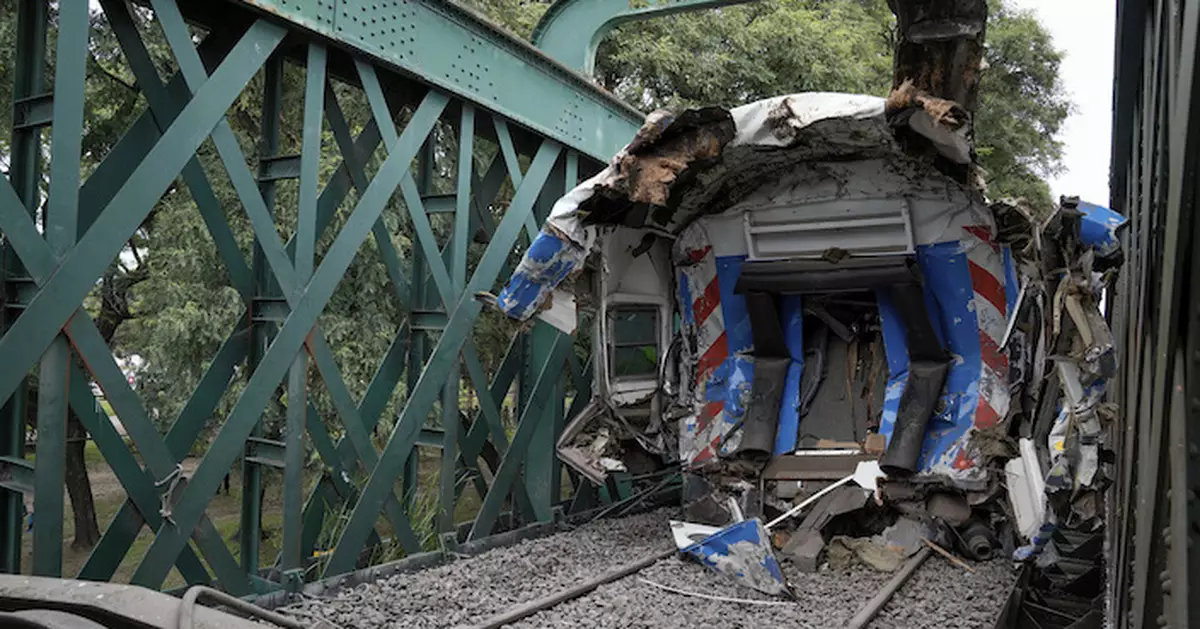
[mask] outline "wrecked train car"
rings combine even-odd
[[[852,474],[860,462],[877,460],[884,476],[876,492],[887,513],[862,516],[857,524],[879,534],[901,514],[950,527],[972,556],[990,554],[1016,535],[1026,544],[1018,558],[1041,552],[1070,508],[1052,498],[1062,488],[1075,500],[1099,483],[1104,380],[1111,376],[1114,346],[1098,307],[1098,296],[1120,264],[1116,233],[1125,221],[1105,208],[1069,200],[1048,217],[1017,203],[989,204],[984,201],[961,107],[902,85],[889,99],[841,94],[800,94],[774,98],[733,109],[707,108],[680,113],[656,112],[610,166],[562,197],[495,304],[520,321],[538,317],[570,333],[576,320],[572,279],[589,263],[595,266],[595,373],[594,399],[567,427],[559,443],[560,459],[597,484],[651,458],[683,468],[686,518],[695,523],[720,527],[749,518],[782,513],[823,486]]]

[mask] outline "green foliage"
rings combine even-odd
[[[1063,146],[1058,137],[1072,108],[1059,76],[1063,53],[1055,48],[1049,34],[1030,11],[1016,11],[1001,2],[994,2],[988,25],[986,59],[988,66],[983,75],[976,129],[980,161],[988,173],[989,190],[993,197],[1024,197],[1043,209],[1051,204],[1050,190],[1044,179],[1062,171]]]
[[[753,3],[630,23],[616,29],[601,45],[597,61],[597,81],[633,105],[647,112],[656,108],[707,105],[735,106],[770,96],[807,91],[851,92],[884,95],[891,89],[895,22],[885,0],[765,0]],[[988,27],[986,57],[989,67],[983,74],[976,131],[978,152],[993,198],[1024,196],[1040,207],[1051,203],[1049,188],[1043,179],[1062,171],[1062,144],[1057,138],[1072,107],[1058,75],[1063,53],[1056,49],[1045,27],[1030,12],[1016,10],[1003,0],[992,0]],[[526,37],[549,2],[530,0],[460,0],[518,35]]]

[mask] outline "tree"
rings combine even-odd
[[[885,0],[766,0],[754,3],[629,23],[618,28],[601,43],[597,63],[597,78],[601,84],[641,110],[702,105],[735,106],[770,96],[805,91],[829,91],[885,95],[890,89],[895,20]],[[989,195],[993,197],[1023,196],[1039,206],[1051,205],[1049,189],[1042,179],[1061,171],[1062,147],[1057,137],[1071,109],[1058,75],[1062,57],[1044,26],[1030,12],[1016,10],[1003,0],[991,0],[985,57],[989,67],[983,72],[976,126],[979,161],[988,174]],[[460,0],[525,38],[549,2],[524,0]]]
[[[1002,1],[992,4],[989,20],[985,57],[989,67],[984,71],[980,93],[980,105],[976,119],[977,149],[982,164],[988,172],[988,184],[992,197],[1024,197],[1044,210],[1052,204],[1049,188],[1044,179],[1062,171],[1063,144],[1058,137],[1072,108],[1063,88],[1059,72],[1064,53],[1055,48],[1050,35],[1030,11],[1016,11]]]

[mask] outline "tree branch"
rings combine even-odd
[[[128,83],[105,68],[93,54],[89,53],[89,60],[94,67],[112,81],[124,87],[128,90],[135,94],[140,94],[140,91],[135,84]]]

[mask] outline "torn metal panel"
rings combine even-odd
[[[1032,439],[1021,439],[1019,443],[1020,457],[1012,459],[1006,464],[1005,468],[1009,502],[1016,518],[1016,529],[1025,540],[1032,539],[1046,518],[1046,501],[1044,476]]]
[[[1080,229],[1080,241],[1083,245],[1093,248],[1097,255],[1104,257],[1110,256],[1118,252],[1121,246],[1119,232],[1128,222],[1127,218],[1105,207],[1075,199],[1068,199],[1067,203],[1073,203],[1075,209],[1083,214]]]
[[[704,540],[720,531],[719,527],[674,520],[670,520],[670,525],[677,548],[681,551],[685,551],[689,548],[704,541]]]
[[[527,320],[548,304],[547,300],[557,287],[582,268],[589,251],[564,235],[551,225],[546,225],[526,252],[512,276],[497,298],[497,305],[502,312],[516,319]]]
[[[1000,245],[992,239],[991,230],[984,226],[963,228],[959,241],[918,247],[918,263],[925,276],[926,301],[938,335],[946,344],[952,358],[942,401],[942,410],[931,420],[916,471],[921,474],[933,474],[946,477],[963,486],[978,487],[985,477],[978,451],[972,443],[973,433],[999,426],[1008,416],[1011,395],[1008,376],[1008,356],[999,349],[1007,326],[1007,279]],[[885,342],[891,371],[880,432],[891,437],[907,381],[908,357],[910,350],[893,300],[880,296],[880,305]]]
[[[858,451],[809,449],[797,451],[791,455],[774,457],[762,473],[762,477],[767,481],[784,480],[838,480],[854,473],[859,462],[875,460],[875,456]]]
[[[770,595],[792,595],[773,552],[770,538],[761,521],[755,518],[732,525],[688,548],[684,552],[694,557],[710,568],[740,584]]]

